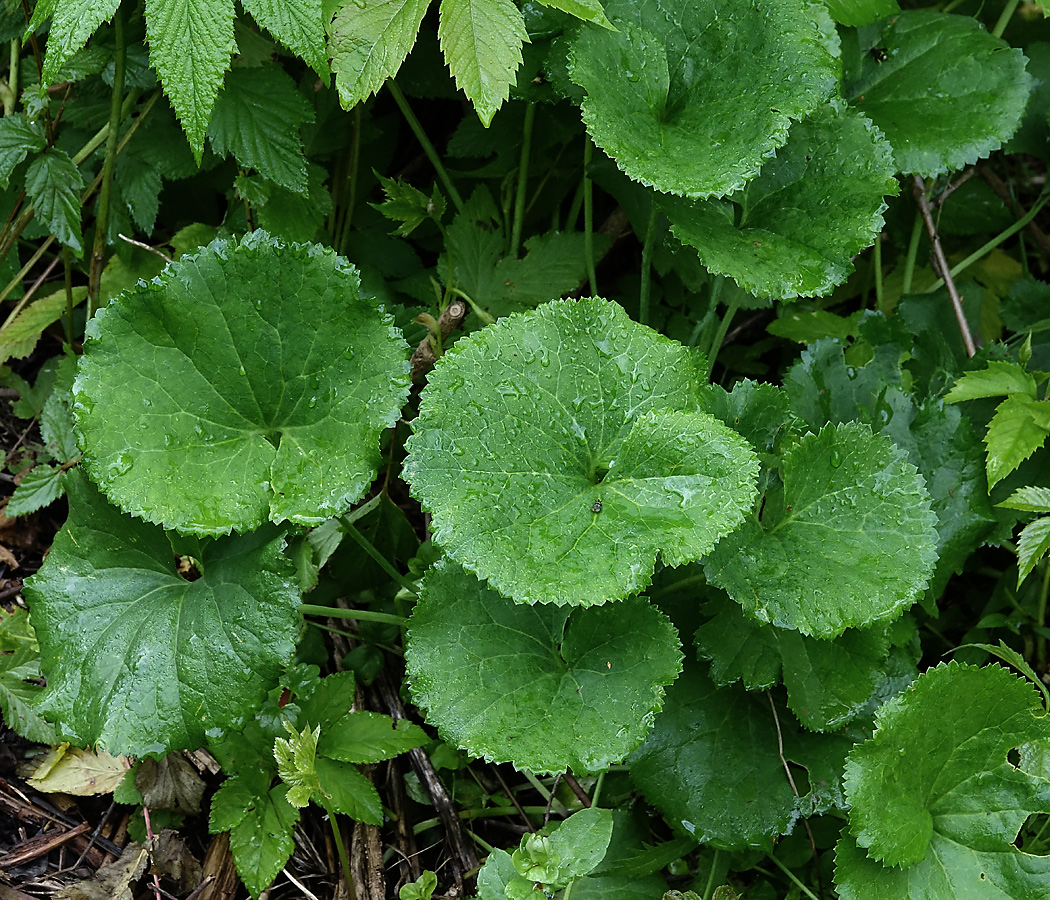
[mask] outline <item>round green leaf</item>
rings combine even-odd
[[[284,538],[271,525],[246,535],[196,543],[190,549],[202,576],[192,582],[178,575],[173,545],[162,529],[123,515],[74,470],[66,481],[71,513],[39,573],[25,583],[48,685],[42,708],[80,746],[100,745],[115,753],[141,755],[202,746],[206,730],[231,727],[259,705],[293,654],[301,620],[294,565],[283,556]]]
[[[1050,724],[1033,685],[999,666],[973,667],[951,662],[927,671],[907,692],[879,709],[873,739],[853,749],[847,762],[845,783],[850,806],[850,837],[845,835],[837,850],[837,882],[843,899],[907,897],[916,900],[1032,900],[1046,896],[1050,858],[1024,854],[1011,845],[1029,814],[1045,812],[1050,804],[1050,783],[1010,763],[1008,752],[1030,742],[1050,742]]]
[[[898,448],[860,423],[846,423],[806,435],[783,459],[783,485],[766,492],[759,515],[748,520],[731,541],[722,542],[709,557],[705,570],[710,581],[726,590],[753,618],[822,638],[835,638],[848,627],[859,627],[895,618],[921,595],[936,561],[936,519],[921,476]]]
[[[730,193],[755,176],[772,151],[786,140],[790,120],[803,118],[827,99],[836,81],[835,62],[801,4],[788,0],[746,0],[682,2],[668,0],[610,0],[604,10],[618,30],[581,28],[570,55],[570,75],[588,93],[582,104],[583,118],[592,137],[630,178],[662,191],[695,198]]]
[[[743,289],[757,296],[785,300],[801,296],[823,295],[845,280],[854,269],[851,258],[874,241],[883,225],[884,195],[898,193],[892,154],[888,143],[866,118],[848,111],[838,115],[829,108],[793,126],[786,144],[764,165],[760,175],[724,201],[711,200],[692,202],[668,198],[660,204],[670,219],[675,237],[698,250],[701,261],[711,272],[732,276]]]
[[[986,31],[974,17],[913,9],[859,29],[857,39],[849,44],[853,52],[844,55],[843,95],[879,127],[890,142],[899,171],[925,177],[962,168],[990,154],[1011,136],[1021,122],[1032,80],[1025,70],[1026,61],[1021,52]]]
[[[412,695],[447,742],[496,762],[512,762],[518,769],[542,773],[602,771],[623,759],[644,737],[662,701],[664,686],[676,679],[682,661],[676,631],[664,615],[639,598],[587,609],[514,604],[459,567],[446,562],[433,567],[424,580],[421,598],[410,621],[406,659]]]
[[[788,780],[778,749],[777,727],[767,696],[749,694],[737,687],[716,687],[696,663],[687,663],[684,673],[669,690],[664,707],[646,741],[629,759],[630,777],[637,787],[677,830],[691,835],[696,841],[721,849],[740,850],[750,846],[769,850],[771,839],[790,830],[799,814],[806,815],[841,805],[841,765],[856,736],[849,728],[830,736],[803,733],[782,708],[778,714],[786,759],[808,769],[811,792],[797,798]]]
[[[123,294],[91,320],[73,396],[89,473],[110,499],[129,513],[183,532],[214,534],[251,530],[267,519],[315,524],[344,511],[368,489],[378,462],[380,433],[395,422],[409,387],[406,345],[387,316],[360,298],[357,271],[343,259],[317,245],[284,244],[257,230],[238,244],[218,240],[198,254],[173,263],[158,278]]]
[[[404,471],[414,493],[431,513],[435,538],[453,558],[516,601],[587,605],[625,597],[649,584],[658,551],[671,566],[698,558],[740,523],[754,495],[758,461],[743,439],[713,417],[697,411],[700,374],[689,350],[630,320],[620,306],[594,298],[580,301],[556,301],[523,315],[510,316],[460,342],[439,361],[422,396]]]

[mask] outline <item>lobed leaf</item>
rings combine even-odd
[[[860,423],[846,423],[806,435],[783,458],[783,488],[773,487],[766,493],[759,515],[746,521],[733,541],[723,542],[709,555],[705,569],[709,581],[725,590],[755,619],[826,639],[841,635],[846,629],[891,620],[921,596],[936,561],[936,521],[923,480],[901,451]]]
[[[900,9],[897,0],[823,0],[835,22],[848,26],[859,26],[871,24],[879,19],[899,13]]]
[[[681,667],[676,631],[662,614],[639,598],[589,609],[514,604],[454,564],[442,563],[427,571],[419,602],[410,621],[406,659],[411,694],[447,742],[496,762],[510,762],[525,771],[553,773],[570,768],[577,773],[602,771],[623,759],[643,738],[661,704],[664,686],[673,681]]]
[[[843,96],[877,125],[892,145],[897,167],[902,172],[926,177],[963,168],[990,154],[1013,134],[1021,120],[1032,82],[1025,69],[1026,60],[1021,51],[985,31],[974,17],[924,10],[908,10],[861,28],[849,54],[844,55]]]
[[[898,193],[891,150],[879,131],[864,117],[847,112],[834,113],[829,108],[793,125],[785,143],[754,179],[724,201],[708,200],[691,203],[669,197],[660,204],[670,220],[674,237],[695,248],[708,271],[733,277],[739,286],[755,296],[787,300],[800,296],[822,296],[844,281],[854,269],[851,258],[873,242],[883,225],[884,196]]]
[[[332,252],[315,245],[285,244],[257,230],[237,244],[219,240],[195,256],[181,258],[150,284],[140,283],[93,318],[74,390],[75,408],[89,472],[111,499],[131,513],[188,533],[217,534],[252,529],[267,518],[313,525],[346,511],[368,488],[378,460],[380,433],[395,421],[408,391],[406,345],[387,316],[359,296],[357,270]]]
[[[588,92],[582,104],[583,119],[594,142],[609,154],[629,177],[658,190],[694,199],[731,193],[756,176],[772,151],[786,141],[790,120],[804,118],[827,99],[836,81],[835,64],[801,5],[787,0],[717,2],[706,0],[684,4],[669,0],[609,0],[604,9],[617,30],[581,28],[570,53],[569,70],[572,80]]]
[[[1028,814],[1045,811],[1050,800],[1050,783],[1010,764],[1007,752],[1026,743],[1050,741],[1050,729],[1039,699],[1030,684],[998,666],[978,668],[952,662],[930,669],[904,694],[879,709],[874,738],[852,750],[846,766],[846,792],[851,805],[849,835],[842,838],[837,849],[837,882],[843,899],[905,897],[921,900],[996,898],[1033,898],[1043,895],[1050,871],[1050,859],[1023,854],[1011,845]]]
[[[96,745],[127,755],[160,754],[172,749],[201,747],[208,729],[231,727],[259,703],[293,653],[300,622],[294,567],[283,555],[284,537],[271,527],[197,547],[200,578],[190,582],[178,575],[171,542],[161,529],[125,516],[105,501],[76,470],[65,478],[71,513],[42,568],[25,584],[48,684],[41,706],[81,746]]]
[[[555,301],[524,315],[510,316],[460,342],[439,361],[423,394],[404,470],[413,492],[431,513],[435,539],[450,556],[518,602],[587,605],[624,597],[649,583],[658,551],[666,563],[677,566],[707,552],[740,522],[753,497],[758,460],[740,437],[711,416],[695,411],[700,380],[690,351],[630,320],[620,306],[595,298],[578,301]]]

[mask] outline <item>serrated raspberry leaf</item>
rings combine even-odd
[[[323,7],[323,0],[242,0],[242,6],[253,18],[275,38],[306,61],[322,79],[328,79],[329,71],[326,50]]]

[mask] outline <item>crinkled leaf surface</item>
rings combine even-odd
[[[681,654],[675,629],[659,611],[637,598],[587,609],[517,604],[504,598],[453,563],[442,563],[430,570],[424,580],[422,595],[410,621],[406,659],[412,694],[447,741],[472,753],[528,771],[554,773],[569,767],[576,772],[602,771],[623,759],[643,739],[662,700],[664,687],[673,681],[680,669]]]
[[[779,755],[776,727],[767,697],[750,695],[737,687],[716,687],[696,663],[687,664],[684,673],[670,690],[649,738],[629,759],[631,780],[675,828],[702,842],[721,849],[739,850],[749,846],[769,849],[770,839],[788,832],[798,815],[841,805],[841,765],[856,736],[849,728],[830,736],[800,732],[781,708],[779,715],[787,760],[808,768],[810,783],[819,787],[799,799],[792,791]]]
[[[431,0],[363,0],[363,2],[348,2],[337,12],[329,30],[329,49],[339,97],[344,108],[349,109],[378,91],[387,79],[395,75],[415,42],[422,18]]]
[[[110,19],[118,7],[120,0],[47,0],[36,3],[28,31],[35,31],[49,16],[52,20],[47,33],[47,49],[42,72],[42,82],[46,85],[53,83],[67,61],[84,46],[88,39],[103,22]]]
[[[740,522],[753,497],[758,462],[743,440],[719,421],[696,410],[699,384],[697,363],[687,349],[630,320],[619,305],[595,298],[578,301],[555,301],[527,314],[508,317],[456,344],[438,363],[422,396],[404,471],[413,491],[431,513],[435,538],[452,557],[516,601],[587,605],[623,597],[649,584],[658,551],[673,566],[700,557]]]
[[[301,57],[323,78],[327,79],[329,72],[324,27],[323,0],[242,0],[242,5],[258,24],[265,28],[278,40]]]
[[[999,148],[1013,133],[1021,121],[1031,84],[1022,53],[985,31],[974,17],[923,10],[909,10],[860,29],[856,41],[846,43],[851,52],[844,53],[843,95],[878,126],[892,145],[897,167],[902,172],[927,176],[960,169]]]
[[[604,10],[617,29],[581,28],[571,52],[570,75],[588,93],[582,104],[584,121],[593,139],[633,179],[661,191],[697,198],[728,194],[756,176],[772,150],[786,142],[790,120],[806,117],[828,97],[836,80],[834,61],[800,4],[784,0],[680,3],[676,0],[610,0]]]
[[[781,672],[788,696],[788,705],[806,728],[822,731],[833,729],[853,720],[865,707],[882,680],[891,644],[885,628],[849,629],[834,640],[823,640],[807,637],[794,630],[759,624],[745,614],[738,605],[727,599],[719,598],[708,609],[714,615],[697,630],[694,641],[701,656],[712,661],[711,674],[716,683],[727,684],[740,679],[748,690],[767,689],[780,681]]]
[[[381,431],[396,420],[408,390],[406,345],[387,316],[359,296],[357,271],[343,259],[316,245],[286,245],[256,230],[239,244],[216,241],[198,255],[180,259],[149,285],[139,284],[94,317],[74,391],[76,413],[90,473],[112,500],[131,513],[182,531],[209,534],[251,529],[267,519],[313,524],[345,511],[364,492],[375,474]]]
[[[161,529],[121,514],[101,497],[89,482],[72,471],[67,479],[71,515],[38,574],[25,583],[48,684],[42,710],[62,723],[64,730],[82,746],[98,744],[116,753],[140,755],[202,746],[207,729],[228,727],[253,711],[293,654],[300,620],[294,566],[282,554],[284,538],[271,527],[202,545],[197,551],[202,577],[192,582],[177,575],[172,543]]]
[[[299,811],[287,801],[288,788],[283,783],[278,785],[260,794],[254,794],[241,798],[247,801],[244,818],[230,829],[230,848],[239,876],[253,898],[257,898],[273,881],[288,861],[294,849],[294,828],[299,818]]]
[[[509,88],[522,61],[521,45],[529,40],[521,13],[511,0],[440,0],[438,36],[448,66],[458,86],[471,102],[486,128],[509,94]]]
[[[204,140],[213,107],[232,54],[236,49],[233,26],[235,11],[233,0],[145,0],[146,34],[150,49],[150,62],[160,75],[160,79],[185,132],[196,159],[200,163]]]
[[[902,451],[861,423],[846,423],[806,435],[785,455],[782,469],[783,485],[766,491],[759,517],[749,518],[731,541],[721,543],[708,558],[706,570],[709,581],[723,588],[754,618],[813,636],[832,639],[849,627],[859,627],[892,619],[922,595],[936,560],[936,522],[923,481]]]
[[[208,134],[212,147],[219,156],[232,155],[242,167],[256,169],[264,178],[291,191],[301,193],[307,191],[307,168],[299,133],[300,126],[313,120],[314,114],[310,104],[298,90],[293,80],[278,67],[241,67],[229,72],[216,99]]]
[[[46,145],[46,138],[40,125],[28,119],[24,113],[14,112],[0,118],[0,189],[6,190],[11,175],[14,169],[31,151],[35,152],[43,149]]]
[[[1029,742],[1050,740],[1050,726],[1033,685],[998,666],[978,668],[952,662],[929,670],[904,694],[879,709],[875,737],[852,751],[846,767],[846,791],[851,804],[850,833],[839,845],[836,877],[843,899],[907,897],[917,900],[990,900],[1045,897],[1050,858],[1026,855],[1011,845],[1028,814],[1045,811],[1050,803],[1050,782],[1028,774],[1008,761],[1008,751]]]
[[[757,296],[785,300],[801,296],[823,295],[845,280],[854,268],[851,258],[874,241],[883,225],[884,195],[898,193],[890,147],[868,119],[850,112],[835,113],[829,108],[793,125],[785,145],[762,168],[761,173],[726,201],[708,200],[693,202],[668,198],[661,203],[677,239],[695,248],[709,271],[730,276],[744,289]]]

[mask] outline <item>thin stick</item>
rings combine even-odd
[[[150,815],[148,807],[143,805],[142,809],[148,842],[149,852],[151,857],[156,841],[156,837],[152,829]],[[162,893],[159,880],[159,874],[153,873],[153,887],[155,900],[161,900]]]
[[[122,233],[118,233],[118,237],[127,243],[150,252],[158,256],[168,264],[172,263],[173,259],[162,251],[144,242],[128,237]]]
[[[920,176],[915,176],[913,182],[913,192],[932,244],[934,263],[940,274],[948,291],[956,319],[968,357],[973,357],[976,352],[976,346],[963,310],[961,298],[957,290],[948,264],[942,249],[936,227],[933,221],[929,204],[926,195],[925,183]]]

